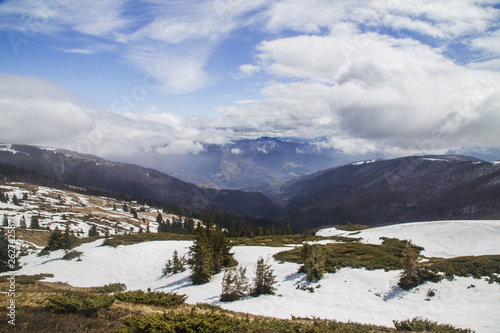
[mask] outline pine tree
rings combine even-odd
[[[0,273],[13,270],[16,270],[20,268],[20,263],[17,257],[13,258],[9,256],[12,252],[9,253],[9,243],[8,238],[5,234],[4,229],[0,229]]]
[[[26,222],[25,216],[23,214],[22,217],[21,216],[19,227],[21,228],[25,228],[27,227]]]
[[[409,290],[421,283],[419,276],[418,267],[418,254],[413,247],[411,242],[408,242],[403,252],[403,265],[404,269],[399,280],[398,285],[405,290]]]
[[[77,238],[75,237],[68,224],[66,227],[63,239],[63,249],[65,250],[65,254],[66,253],[77,245]]]
[[[18,205],[19,207],[20,203],[19,200],[15,194],[14,194],[12,198],[12,202],[14,205]]]
[[[273,273],[275,271],[271,269],[271,265],[266,262],[262,257],[259,257],[256,266],[256,274],[254,280],[254,285],[251,294],[255,297],[263,294],[267,294],[274,295],[275,291],[274,285],[276,282],[276,277]]]
[[[138,219],[138,215],[136,210],[135,208],[131,208],[130,212],[132,215],[134,219]]]
[[[113,203],[113,211],[116,211],[117,210],[116,203]]]
[[[307,280],[310,282],[321,279],[323,277],[325,269],[325,262],[326,260],[324,250],[320,245],[312,245],[305,243],[302,248],[301,254],[304,264],[301,268],[301,271],[307,274]]]
[[[124,203],[122,208],[123,212],[128,212],[129,211],[128,207],[126,203]]]
[[[163,275],[167,276],[170,274],[174,274],[185,271],[186,270],[185,265],[184,267],[186,261],[184,257],[185,256],[179,257],[177,250],[175,250],[173,254],[172,259],[167,261],[163,270]]]
[[[161,213],[158,213],[157,218],[156,216],[156,221],[158,224],[163,223],[163,218]]]
[[[59,229],[55,228],[51,233],[48,240],[47,246],[46,248],[51,251],[56,251],[54,250],[62,249],[64,245],[64,236]]]
[[[230,243],[223,231],[219,229],[215,226],[209,217],[204,228],[201,224],[196,228],[195,239],[194,243],[190,250],[189,254],[190,258],[188,262],[192,271],[191,279],[194,284],[202,284],[208,282],[213,274],[221,272],[222,268],[237,265],[233,257],[233,253],[230,252],[231,248]]]
[[[245,295],[248,290],[248,280],[246,276],[246,268],[240,267],[233,267],[225,269],[222,285],[222,292],[221,296],[220,301],[225,302],[231,302],[239,299]]]
[[[212,267],[214,274],[220,273],[223,267],[229,267],[235,265],[235,261],[233,257],[234,254],[230,252],[231,248],[229,239],[225,235],[223,231],[217,228],[215,228],[209,231],[209,236],[212,247]]]
[[[2,224],[3,227],[8,227],[8,224],[9,222],[7,217],[6,214],[4,214]]]
[[[209,247],[207,234],[204,227],[200,226],[196,229],[196,233],[194,243],[190,248],[190,257],[188,261],[191,271],[190,277],[193,284],[198,285],[203,284],[209,282],[213,272],[211,251]]]
[[[97,231],[97,227],[94,223],[89,230],[88,233],[88,237],[92,237],[99,236],[98,229]]]
[[[30,229],[41,229],[39,222],[39,220],[37,216],[31,216],[30,225]]]

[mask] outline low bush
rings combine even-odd
[[[187,313],[176,313],[172,312],[150,316],[136,315],[129,317],[117,332],[122,333],[185,332],[244,332],[251,333],[274,332],[278,333],[299,332],[315,333],[338,332],[366,333],[371,332],[390,332],[391,329],[369,325],[365,325],[354,323],[341,323],[334,321],[315,319],[308,321],[302,320],[298,321],[264,318],[253,318],[250,320],[247,318],[236,317],[220,313],[199,313],[195,312]]]
[[[493,277],[492,281],[499,280],[494,278],[496,274],[500,274],[500,255],[485,255],[483,256],[472,256],[458,257],[446,259],[440,258],[431,258],[429,261],[429,267],[434,272],[440,272],[444,273],[446,278],[451,279],[455,276],[480,278],[484,276]]]
[[[343,267],[374,269],[395,270],[403,268],[403,251],[406,247],[407,241],[390,238],[383,238],[383,243],[380,245],[366,244],[355,242],[321,245],[325,252],[326,261],[325,262],[325,272],[332,273]],[[301,254],[301,247],[286,251],[280,252],[273,256],[279,261],[285,261],[303,264],[303,258]],[[411,245],[417,253],[424,249],[421,247]]]
[[[42,274],[30,275],[16,275],[15,279],[15,283],[18,284],[24,284],[26,285],[31,284],[35,284],[37,280],[38,281],[42,280],[48,277],[54,277],[54,274],[48,273],[40,273]],[[0,283],[7,282],[7,278],[10,277],[6,275],[0,277]]]
[[[134,291],[122,292],[115,294],[115,298],[121,301],[125,302],[143,304],[160,306],[167,307],[171,307],[180,305],[184,303],[187,296],[174,293],[165,293],[157,291],[155,292],[145,292],[141,290]]]
[[[276,235],[272,236],[256,236],[251,238],[245,237],[231,237],[230,240],[232,246],[238,246],[242,245],[249,246],[263,246],[278,247],[287,245],[292,244],[301,244],[305,242],[309,242],[314,241],[323,240],[326,238],[321,237],[306,235]]]
[[[84,253],[79,251],[73,250],[68,252],[62,257],[63,260],[67,260],[69,261],[73,259],[78,258],[78,260],[81,260],[80,256]]]
[[[353,224],[350,222],[346,223],[348,224],[335,226],[336,229],[347,231],[355,231],[368,229],[373,227],[372,226],[364,225],[358,224],[360,223]]]
[[[460,329],[448,324],[442,324],[418,317],[414,317],[416,318],[400,321],[393,321],[395,327],[397,331],[423,332],[446,333],[469,333],[474,332],[469,329]]]
[[[189,234],[160,233],[138,233],[140,234],[122,235],[115,235],[111,237],[104,240],[102,246],[109,246],[116,247],[120,245],[130,245],[145,242],[151,241],[174,240],[193,240],[194,236]]]
[[[424,283],[428,281],[436,283],[442,280],[443,276],[439,275],[424,267],[419,267],[416,271],[414,275],[406,279],[402,278],[398,281],[398,286],[405,290],[409,290],[418,286],[419,285]]]
[[[96,289],[96,292],[106,294],[123,292],[124,291],[127,289],[126,285],[123,283],[112,283],[105,285]]]
[[[102,309],[109,309],[113,304],[115,299],[111,296],[85,292],[65,292],[65,293],[52,296],[47,299],[47,307],[58,313],[78,313],[87,316],[92,316]]]

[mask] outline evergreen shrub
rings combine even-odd
[[[67,292],[65,293],[49,297],[47,298],[47,307],[58,313],[78,313],[87,316],[92,316],[101,310],[110,308],[114,302],[114,297],[106,295],[102,295],[86,292]]]

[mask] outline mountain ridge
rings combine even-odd
[[[229,190],[197,186],[162,173],[156,170],[132,164],[112,162],[93,155],[85,155],[65,150],[41,148],[24,145],[4,145],[0,148],[0,162],[26,168],[70,185],[92,189],[100,189],[150,199],[196,208],[204,208],[234,213],[247,216],[269,218],[276,214],[276,208],[270,199],[260,193],[248,193],[236,190]],[[243,206],[241,202],[247,203]]]
[[[29,146],[0,144],[0,163],[6,163],[30,169],[68,184],[93,189],[100,189],[197,208],[205,208],[218,211],[225,211],[245,216],[271,218],[283,223],[289,223],[295,228],[312,228],[342,224],[348,222],[377,225],[424,220],[447,219],[500,218],[500,162],[486,162],[474,157],[459,155],[434,155],[412,156],[386,160],[369,159],[323,170],[284,182],[280,185],[265,186],[251,188],[252,192],[191,184],[153,169],[131,164],[111,162],[96,156],[79,154],[65,150]]]

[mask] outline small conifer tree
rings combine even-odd
[[[401,274],[398,286],[405,290],[409,290],[413,288],[426,281],[438,282],[442,277],[424,267],[419,267],[418,262],[418,258],[419,256],[417,248],[409,241],[403,251],[403,265],[404,269]]]
[[[185,265],[186,260],[184,256],[180,257],[179,256],[177,250],[175,250],[173,254],[172,259],[167,261],[163,270],[163,275],[167,276],[171,274],[175,274],[186,270]]]
[[[199,225],[196,229],[195,240],[193,245],[190,249],[190,257],[188,261],[192,272],[191,279],[194,284],[202,284],[208,282],[213,274],[221,272],[222,268],[237,265],[233,257],[233,253],[230,253],[231,248],[230,244],[223,231],[217,228],[213,223],[209,217],[206,223],[206,227]]]
[[[238,300],[245,295],[249,288],[248,284],[248,280],[246,276],[246,268],[241,267],[233,267],[225,269],[224,274],[222,285],[222,292],[220,300],[223,302],[230,302]]]
[[[251,294],[255,297],[263,294],[267,294],[274,295],[275,291],[274,285],[276,282],[276,277],[274,274],[274,270],[271,269],[271,265],[266,262],[261,256],[257,261],[256,268],[256,274],[254,280],[254,285]]]
[[[14,194],[12,198],[12,202],[14,205],[18,205],[19,207],[20,203],[18,197]]]
[[[191,271],[190,277],[193,284],[197,285],[202,284],[209,282],[213,272],[212,265],[211,251],[208,243],[208,239],[207,234],[205,230],[201,225],[196,229],[196,233],[194,242],[190,249],[190,257],[188,261]]]
[[[137,210],[135,208],[131,208],[130,210],[130,214],[131,213],[133,218],[135,219],[139,219],[138,217]]]
[[[26,222],[25,216],[23,214],[22,217],[21,216],[19,227],[21,228],[25,228],[27,227]]]
[[[2,222],[2,226],[4,227],[8,227],[8,224],[9,222],[7,217],[6,214],[4,214]]]
[[[51,251],[56,251],[54,250],[62,249],[64,245],[64,237],[60,230],[57,228],[51,232],[46,248]]]
[[[321,279],[323,277],[325,270],[325,262],[326,260],[324,250],[320,245],[312,245],[305,243],[302,248],[301,254],[304,264],[301,268],[301,271],[307,274],[307,280],[310,282]]]
[[[18,258],[12,259],[9,252],[9,242],[8,238],[5,234],[4,229],[0,229],[0,273],[3,272],[20,269],[20,263]]]
[[[88,237],[94,237],[99,235],[97,228],[97,227],[94,223],[89,230],[88,233]]]
[[[37,216],[31,216],[30,224],[30,228],[33,229],[41,229],[39,222],[39,220]]]

